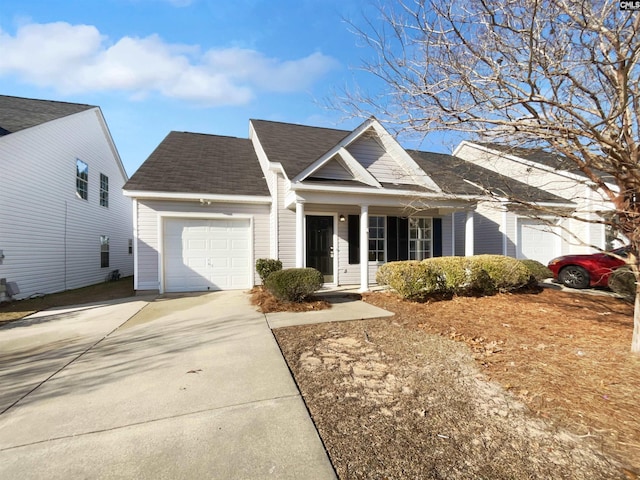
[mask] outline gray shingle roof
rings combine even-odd
[[[179,193],[248,195],[269,196],[269,191],[251,141],[247,139],[174,131],[169,133],[125,185],[123,189],[130,190]]]
[[[250,120],[264,150],[270,161],[281,163],[289,179],[293,179],[352,132],[348,131],[261,120]]]
[[[416,162],[441,188],[444,192],[452,194],[467,194],[474,195],[481,194],[482,190],[472,184],[478,185],[498,195],[522,201],[535,202],[548,202],[572,204],[572,202],[563,198],[503,175],[450,155],[412,150],[406,150]]]
[[[89,105],[46,100],[33,99],[0,95],[0,136],[6,135],[70,115],[97,107]]]

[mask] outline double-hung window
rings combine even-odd
[[[100,236],[100,240],[101,268],[105,268],[109,267],[109,236]]]
[[[409,218],[409,260],[421,260],[432,257],[432,218]]]
[[[87,200],[88,198],[88,165],[84,162],[79,159],[76,159],[76,191],[78,196],[82,199]]]
[[[369,261],[378,262],[385,262],[385,216],[369,216]]]
[[[100,176],[100,205],[104,207],[109,207],[109,185],[108,176],[101,173]]]

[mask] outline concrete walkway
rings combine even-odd
[[[146,299],[134,298],[107,304],[44,312],[0,328],[0,467],[0,479],[114,479],[118,478],[153,479],[267,479],[333,479],[335,474],[318,435],[263,314],[256,312],[244,292],[220,292],[171,298]]]

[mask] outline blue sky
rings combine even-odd
[[[128,174],[132,174],[171,130],[248,137],[248,120],[253,118],[349,129],[358,125],[362,119],[347,118],[343,112],[325,108],[326,99],[348,87],[373,88],[372,78],[357,69],[372,52],[364,49],[345,21],[361,22],[364,14],[374,14],[369,0],[62,0],[3,0],[0,15],[0,94],[91,104],[101,107]],[[420,147],[426,150],[446,153],[451,147],[431,142]]]

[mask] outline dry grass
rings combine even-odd
[[[274,331],[341,478],[635,478],[640,468],[640,404],[640,358],[629,352],[632,328],[632,306],[614,298],[546,290],[538,294],[499,295],[485,298],[461,298],[425,304],[402,301],[389,293],[366,294],[365,301],[397,313],[392,319],[292,327]]]
[[[54,294],[50,294],[35,298],[8,302],[4,302],[0,304],[0,324],[19,319],[36,312],[50,308],[62,306],[94,302],[122,298],[135,295],[133,287],[133,277],[125,277],[117,281],[100,283],[90,286]]]
[[[251,290],[251,300],[252,304],[257,306],[262,313],[269,313],[286,311],[295,312],[301,312],[326,309],[331,307],[330,303],[325,300],[315,297],[310,297],[307,301],[301,302],[287,302],[279,300],[259,285]]]

